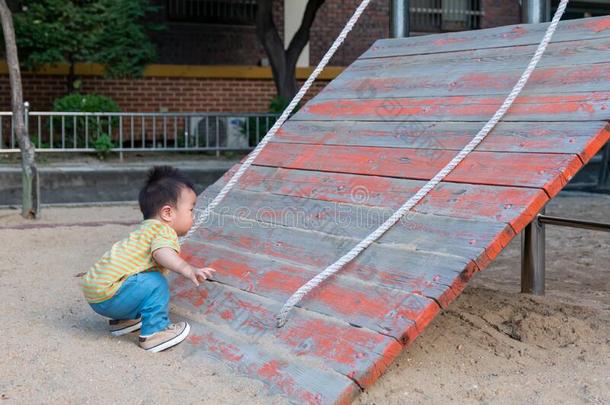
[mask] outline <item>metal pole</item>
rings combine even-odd
[[[537,218],[538,222],[543,225],[553,225],[569,227],[581,229],[585,229],[606,232],[610,232],[610,223],[599,223],[595,222],[572,219],[557,217],[542,215],[538,215]]]
[[[604,189],[610,187],[610,143],[607,143],[603,152],[601,165],[598,182],[598,187]]]
[[[521,246],[521,292],[527,294],[544,295],[545,291],[545,228],[543,223],[536,218],[522,231]],[[544,209],[540,212],[544,214]]]
[[[24,118],[25,130],[28,137],[29,139],[29,110],[30,106],[29,102],[25,101],[23,104],[24,106]]]
[[[527,24],[545,22],[549,21],[550,17],[550,2],[547,0],[522,0],[522,22]]]
[[[408,37],[410,32],[409,19],[409,0],[391,0],[390,21],[390,36],[393,38],[397,38]]]

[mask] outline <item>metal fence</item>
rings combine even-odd
[[[105,149],[114,152],[130,152],[161,151],[165,152],[196,151],[212,151],[218,154],[222,151],[248,151],[254,148],[275,122],[280,114],[238,113],[179,112],[173,113],[121,113],[45,112],[30,112],[26,110],[26,129],[38,152],[93,152]],[[0,112],[0,153],[18,152],[18,142],[13,128],[11,112]]]
[[[410,31],[415,32],[427,33],[476,29],[481,28],[481,18],[484,14],[481,8],[481,0],[409,0],[409,17]]]

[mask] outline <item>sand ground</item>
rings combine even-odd
[[[358,404],[459,403],[610,404],[610,234],[549,226],[547,233],[547,295],[543,297],[519,295],[519,240],[515,239],[486,272],[478,274],[452,306],[438,316],[412,346],[406,349],[379,381],[359,398]],[[84,271],[115,241],[123,237],[132,227],[121,224],[83,227],[83,222],[106,221],[137,221],[140,214],[134,205],[114,207],[46,208],[36,228],[23,228],[27,223],[12,209],[0,209],[0,274],[2,341],[0,348],[0,401],[8,403],[204,403],[254,404],[285,403],[282,398],[269,396],[260,382],[234,376],[222,364],[186,357],[179,346],[160,355],[142,353],[135,343],[136,335],[113,339],[107,334],[105,321],[90,310],[81,297],[78,274]],[[547,214],[610,222],[610,197],[581,194],[563,194],[549,205]],[[45,224],[82,224],[45,228]]]

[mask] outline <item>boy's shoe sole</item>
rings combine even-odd
[[[112,336],[121,336],[141,329],[142,323],[140,319],[135,320],[113,320],[109,321],[110,332]]]
[[[179,334],[172,338],[155,346],[148,348],[143,349],[149,352],[159,352],[170,348],[180,343],[186,339],[190,332],[190,325],[186,322],[184,322],[185,325],[183,330]]]

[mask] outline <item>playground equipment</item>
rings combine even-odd
[[[484,30],[401,39],[379,40],[278,130],[222,200],[183,245],[183,256],[193,264],[217,268],[215,280],[196,289],[183,278],[172,278],[174,312],[190,320],[193,327],[188,347],[190,354],[218,358],[239,372],[265,382],[272,393],[279,393],[301,403],[337,403],[349,401],[378,378],[406,344],[412,342],[435,316],[459,295],[473,274],[487,267],[509,241],[535,220],[545,205],[610,138],[610,16],[560,22],[550,44],[526,86],[490,134],[396,223],[336,273],[305,295],[279,329],[276,316],[293,293],[371,234],[450,162],[475,136],[499,108],[531,60],[549,24],[517,25]],[[198,206],[202,211],[240,168],[238,164],[199,197]]]

